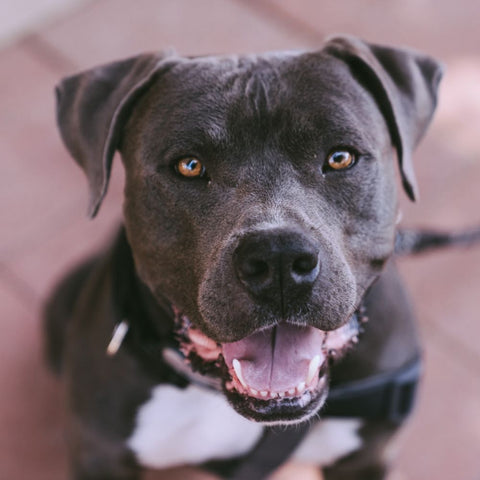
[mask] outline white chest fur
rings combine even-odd
[[[360,448],[362,444],[361,438],[358,434],[358,429],[364,424],[361,420],[354,418],[348,418],[342,419],[327,419],[319,421],[311,430],[307,436],[294,453],[292,458],[297,461],[322,466],[326,466],[331,465],[344,456]]]
[[[250,421],[236,413],[221,394],[191,385],[184,389],[168,385],[161,385],[153,388],[150,400],[140,407],[136,419],[136,427],[132,435],[128,440],[128,445],[136,455],[139,462],[145,467],[158,468],[165,468],[183,464],[195,464],[214,459],[221,459],[244,454],[255,445],[262,433],[261,426]]]

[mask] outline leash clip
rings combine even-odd
[[[129,329],[129,324],[125,319],[115,326],[112,335],[112,337],[107,347],[106,352],[108,356],[112,357],[117,353],[120,348]]]

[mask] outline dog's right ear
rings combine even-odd
[[[348,64],[353,75],[374,97],[387,122],[398,157],[404,188],[411,200],[418,198],[418,190],[412,162],[412,151],[427,129],[436,107],[438,87],[442,76],[443,68],[441,64],[432,58],[414,51],[370,44],[351,36],[332,37],[325,45],[325,51]]]
[[[57,108],[57,120],[63,141],[71,154],[84,171],[88,179],[90,199],[88,213],[91,218],[95,216],[107,191],[113,156],[118,145],[123,128],[135,102],[154,80],[159,72],[163,71],[173,64],[169,60],[173,54],[146,54],[98,67],[64,79],[56,88]]]

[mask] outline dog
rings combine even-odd
[[[96,216],[107,190],[114,151],[119,150],[125,170],[124,223],[109,249],[80,265],[59,286],[48,303],[45,316],[46,348],[49,365],[65,379],[68,407],[67,432],[71,479],[139,479],[143,468],[165,468],[186,464],[201,466],[228,479],[263,479],[289,457],[322,467],[325,479],[381,479],[388,472],[388,444],[411,411],[420,370],[421,352],[412,308],[393,262],[394,250],[406,253],[455,240],[447,235],[413,235],[398,230],[399,212],[396,172],[398,166],[404,191],[414,201],[418,193],[411,152],[423,136],[435,110],[442,67],[436,60],[414,51],[369,44],[351,36],[328,39],[320,50],[237,56],[178,57],[174,52],[147,54],[102,66],[64,79],[57,88],[57,120],[64,143],[89,180],[89,216]]]

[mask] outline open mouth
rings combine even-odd
[[[325,401],[328,391],[328,372],[331,361],[342,356],[351,345],[357,342],[360,322],[364,318],[358,310],[342,327],[332,331],[324,331],[313,327],[282,323],[256,332],[238,341],[230,343],[218,343],[208,337],[192,325],[186,317],[177,312],[177,335],[181,352],[192,370],[207,377],[220,379],[223,391],[234,408],[242,415],[255,421],[269,424],[286,423],[295,423],[305,420],[317,412]]]

